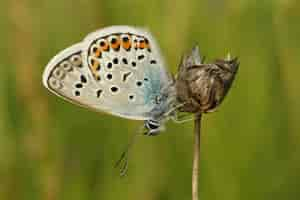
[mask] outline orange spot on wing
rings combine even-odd
[[[139,43],[138,47],[141,49],[144,49],[146,45],[144,40],[141,40]]]
[[[101,40],[100,43],[100,49],[103,51],[108,51],[109,49],[109,44],[107,40]]]
[[[131,45],[131,41],[129,40],[125,42],[123,42],[123,48],[126,49],[130,49]]]
[[[100,67],[100,63],[98,61],[94,59],[92,63],[92,64],[91,68],[94,75],[96,75],[97,71],[99,71],[101,66]]]
[[[125,42],[127,43],[123,43],[123,48],[127,50],[128,48],[129,50],[131,46],[130,42]]]
[[[127,50],[131,48],[131,38],[128,36],[126,41],[125,42],[123,38],[122,44],[123,48]]]
[[[96,49],[98,50],[93,54],[98,58],[100,58],[102,53],[100,49]]]
[[[113,38],[115,39],[114,42],[111,42],[111,46],[114,50],[118,50],[120,46],[120,42],[121,44],[120,39],[119,37],[115,37],[117,38]]]

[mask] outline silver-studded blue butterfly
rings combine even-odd
[[[85,37],[83,41],[68,48],[57,54],[47,65],[43,75],[43,83],[50,91],[63,98],[71,102],[97,111],[104,112],[121,117],[136,120],[145,120],[146,135],[156,135],[162,128],[164,123],[176,109],[176,92],[173,79],[167,70],[159,49],[154,39],[151,34],[143,29],[126,26],[112,26],[94,32]]]

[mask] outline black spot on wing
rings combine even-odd
[[[118,62],[118,58],[114,58],[113,61],[114,64],[118,64],[119,60]]]
[[[156,60],[152,60],[151,59],[150,64],[156,64],[158,62]]]
[[[131,74],[133,72],[126,72],[128,73],[124,73],[123,76],[122,81],[125,82]]]
[[[108,80],[111,80],[112,78],[112,74],[108,73],[110,74],[106,74],[108,75],[106,76]]]
[[[111,86],[111,91],[114,93],[118,91],[120,89],[118,87],[114,86],[112,88]]]
[[[123,57],[122,62],[127,65],[128,63],[128,61],[125,57],[124,59]]]
[[[75,92],[75,96],[80,96],[80,91],[76,90]]]
[[[145,56],[143,55],[139,55],[138,58],[138,60],[141,60],[145,58]]]
[[[83,87],[84,86],[80,83],[78,83],[74,86],[77,88],[78,88],[78,89]]]
[[[110,62],[107,63],[107,68],[110,69],[112,68],[112,63]]]
[[[82,76],[81,74],[80,79],[82,83],[87,83],[87,78],[83,75]]]
[[[134,67],[136,67],[136,62],[134,61],[130,64]]]
[[[96,91],[96,95],[98,99],[101,95],[103,91],[103,90],[100,89]]]
[[[135,96],[131,94],[131,95],[128,96],[129,100],[133,101],[135,98]]]

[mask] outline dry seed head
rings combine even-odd
[[[184,112],[199,113],[199,112],[204,113],[211,112],[215,111],[218,106],[222,101],[230,88],[232,83],[234,79],[239,66],[238,58],[231,59],[229,53],[226,59],[218,59],[214,62],[210,64],[205,64],[201,63],[201,59],[198,47],[194,47],[191,51],[185,54],[182,59],[179,67],[176,84],[177,94],[177,98],[178,102],[185,105],[180,110]]]

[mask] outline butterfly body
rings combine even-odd
[[[49,90],[58,95],[71,102],[97,111],[106,112],[110,114],[125,118],[137,120],[145,120],[145,127],[152,133],[160,130],[161,123],[168,118],[170,111],[174,108],[176,95],[174,82],[170,75],[167,71],[159,50],[154,39],[151,34],[141,29],[125,26],[114,26],[102,29],[88,35],[83,41],[72,46],[64,50],[52,59],[46,67],[43,77],[43,83]],[[155,126],[147,126],[150,124],[155,124]]]

